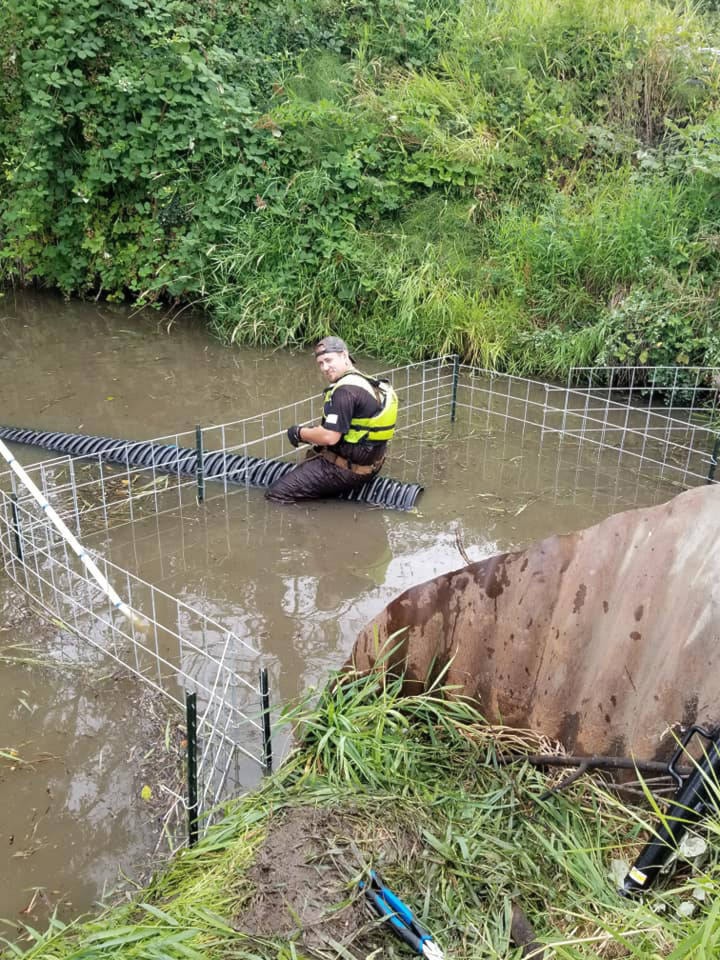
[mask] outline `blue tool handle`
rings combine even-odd
[[[389,924],[396,936],[408,945],[418,954],[423,954],[422,946],[424,938],[408,927],[404,919],[397,915],[395,911],[380,892],[365,887],[364,891],[375,910],[385,922]]]
[[[410,908],[396,895],[386,887],[382,886],[380,893],[381,897],[385,900],[395,913],[402,917],[407,924],[417,936],[421,942],[425,939],[432,940],[431,934],[419,924]]]
[[[399,915],[407,924],[413,924],[413,916],[412,912],[408,906],[388,888],[383,886],[380,891],[380,895],[388,904],[393,912]]]

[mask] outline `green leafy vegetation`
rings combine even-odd
[[[614,859],[632,861],[642,841],[643,818],[658,816],[624,804],[595,777],[586,776],[555,795],[545,796],[552,779],[525,762],[504,764],[512,756],[547,751],[549,744],[527,732],[486,726],[470,705],[445,699],[441,690],[402,699],[398,682],[379,688],[376,680],[359,679],[336,687],[314,708],[305,701],[286,715],[300,733],[302,744],[260,790],[230,804],[221,820],[193,850],[185,850],[133,901],[85,923],[64,925],[56,919],[45,933],[33,932],[26,960],[99,960],[108,956],[127,958],[273,960],[410,956],[385,928],[372,923],[357,885],[373,867],[412,908],[452,959],[521,957],[521,949],[509,946],[512,904],[522,907],[539,941],[552,946],[552,955],[567,960],[596,957],[671,957],[675,960],[711,960],[720,945],[720,912],[717,905],[718,860],[714,854],[696,874],[663,881],[643,902],[619,898],[610,871]],[[250,931],[264,903],[264,928]],[[293,843],[288,841],[288,824],[294,825]],[[307,879],[298,891],[297,877]]]
[[[329,330],[348,337],[357,348],[399,362],[456,350],[469,360],[522,374],[562,376],[572,364],[719,364],[720,65],[715,4],[673,6],[656,0],[499,0],[495,3],[428,0],[313,0],[289,3],[219,0],[77,0],[15,0],[6,6],[0,45],[0,272],[6,282],[50,284],[67,294],[159,304],[203,303],[213,332],[228,341],[269,345],[301,344]]]

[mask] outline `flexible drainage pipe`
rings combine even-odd
[[[97,457],[106,462],[120,464],[126,467],[148,468],[182,476],[195,476],[197,471],[197,450],[146,441],[133,442],[104,437],[34,430],[0,425],[0,438],[11,442],[37,446],[56,452],[78,457]],[[290,462],[227,453],[223,451],[204,452],[202,463],[205,479],[223,480],[226,476],[229,483],[268,487],[295,466]],[[377,476],[357,489],[340,495],[341,499],[371,504],[399,510],[410,510],[423,489],[422,485],[405,483],[383,476]]]

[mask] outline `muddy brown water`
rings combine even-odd
[[[638,477],[630,465],[601,466],[591,454],[560,456],[557,446],[516,425],[506,430],[499,422],[486,429],[465,423],[462,411],[455,426],[444,425],[395,443],[387,474],[426,485],[416,512],[408,514],[343,503],[282,507],[267,503],[257,489],[211,498],[205,506],[187,506],[116,529],[101,544],[113,561],[210,615],[253,643],[270,663],[273,703],[278,704],[317,686],[346,659],[357,631],[401,590],[439,573],[544,536],[588,526],[617,510],[667,500],[678,488]],[[84,667],[81,648],[72,666],[51,657],[58,630],[27,609],[15,586],[0,571],[0,693],[4,707],[0,751],[17,750],[19,761],[0,757],[0,870],[5,879],[0,895],[0,916],[8,918],[7,936],[15,937],[22,921],[41,926],[52,908],[63,920],[84,912],[132,878],[145,877],[159,839],[159,810],[140,799],[140,789],[152,776],[154,738],[176,734],[173,718],[159,714],[115,664]],[[122,306],[68,303],[49,295],[8,293],[0,303],[0,423],[143,440],[248,416],[318,393],[323,388],[310,356],[303,352],[229,348],[211,340],[198,318],[132,311]],[[24,463],[42,459],[41,451],[15,448]],[[367,359],[366,370],[381,366]]]

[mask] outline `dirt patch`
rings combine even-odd
[[[414,834],[400,826],[378,830],[376,817],[365,817],[357,810],[334,810],[301,807],[287,809],[271,820],[268,834],[244,880],[255,889],[244,909],[234,918],[235,929],[252,937],[265,938],[274,936],[294,939],[309,955],[327,957],[341,944],[350,955],[360,957],[381,946],[391,934],[377,925],[357,885],[369,866],[388,867],[412,854],[418,842]]]

